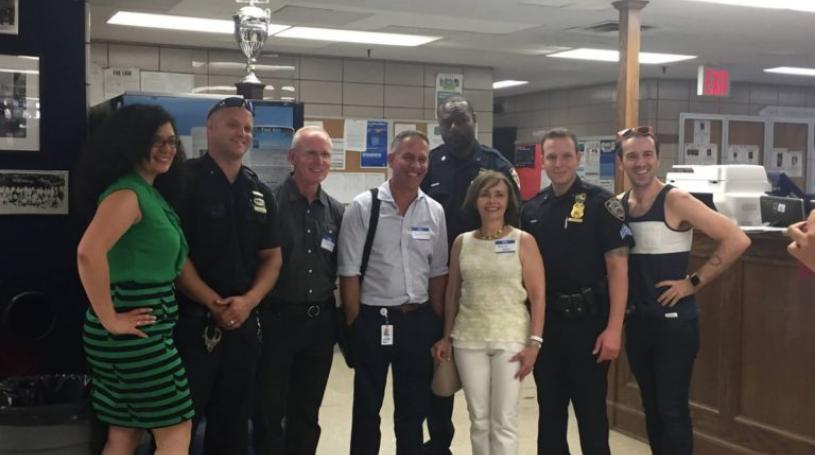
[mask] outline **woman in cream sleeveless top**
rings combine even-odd
[[[473,455],[514,455],[518,453],[518,415],[521,381],[532,371],[542,340],[545,292],[545,279],[543,263],[536,242],[532,236],[516,228],[519,213],[518,202],[507,178],[498,172],[488,171],[482,173],[471,183],[463,209],[477,212],[481,221],[480,229],[462,234],[455,240],[452,248],[445,302],[444,337],[433,347],[438,361],[449,361],[455,348],[454,359],[461,379],[471,421],[470,435]]]

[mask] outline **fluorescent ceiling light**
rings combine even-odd
[[[546,57],[585,60],[607,62],[619,62],[619,52],[615,50],[594,49],[584,48],[580,48],[546,55]],[[640,52],[639,58],[641,64],[663,64],[694,59],[698,56],[674,54]]]
[[[497,81],[492,84],[493,89],[500,89],[517,86],[524,85],[528,83],[528,81],[508,80],[504,80],[500,81]]]
[[[722,4],[727,5],[751,7],[788,10],[807,12],[815,12],[815,3],[811,0],[688,0],[691,1]]]
[[[107,22],[108,24],[119,25],[187,31],[211,33],[230,34],[234,33],[234,23],[230,20],[225,20],[195,17],[145,13],[122,11],[117,11]],[[277,33],[290,27],[289,25],[270,24],[268,29],[270,35]]]
[[[420,46],[441,39],[441,37],[433,36],[412,35],[335,29],[306,27],[295,26],[276,34],[274,37],[301,39],[339,42],[413,47]]]
[[[807,76],[811,76],[815,77],[815,68],[788,67],[777,67],[771,68],[764,69],[764,72],[791,75]]]

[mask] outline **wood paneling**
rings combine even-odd
[[[691,391],[691,409],[694,426],[696,455],[745,455],[749,454],[810,455],[815,453],[815,322],[815,277],[803,272],[796,262],[786,254],[787,238],[777,234],[751,235],[753,244],[738,262],[714,282],[702,289],[698,297],[701,313],[701,349],[694,368]],[[609,410],[614,428],[645,440],[644,421],[635,381],[628,370],[627,362],[623,355],[610,376]],[[689,270],[695,270],[709,256],[715,246],[709,238],[696,234]]]

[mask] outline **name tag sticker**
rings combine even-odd
[[[666,318],[670,319],[674,319],[679,317],[678,313],[674,312],[670,312],[672,313],[667,313],[663,316]]]
[[[516,241],[513,239],[504,239],[500,240],[495,240],[495,253],[506,253],[515,252],[517,249]]]
[[[394,328],[392,324],[383,324],[381,327],[381,346],[390,346],[394,344],[393,330]]]
[[[412,238],[418,240],[431,240],[431,231],[429,227],[412,227],[410,230]]]
[[[321,244],[320,243],[321,248],[329,252],[333,252],[335,247],[335,242],[334,238],[330,235],[327,234],[322,237]]]

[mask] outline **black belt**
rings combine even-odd
[[[384,309],[388,311],[397,311],[403,313],[408,313],[427,307],[429,307],[428,302],[423,303],[405,303],[400,305],[388,306],[377,306],[371,305],[361,304],[361,309],[367,309],[371,310],[380,311]]]
[[[575,292],[567,292],[557,293],[547,297],[546,306],[547,312],[561,315],[568,318],[578,318],[588,316],[592,316],[601,314],[599,303],[596,294],[592,288],[583,288]]]
[[[280,300],[273,300],[263,304],[263,310],[299,316],[304,316],[313,319],[318,317],[325,312],[335,307],[335,301],[333,296],[325,300],[317,302],[288,302]]]

